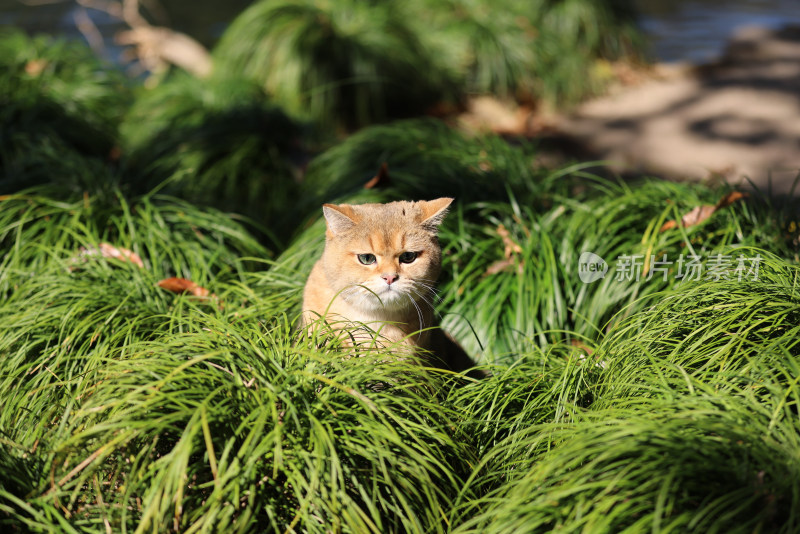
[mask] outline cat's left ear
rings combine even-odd
[[[437,231],[439,226],[442,222],[447,212],[448,208],[454,199],[448,197],[445,197],[433,200],[420,202],[422,214],[420,218],[420,222],[422,226],[432,231]]]
[[[328,232],[332,235],[337,235],[345,232],[351,229],[356,223],[355,221],[356,217],[352,206],[343,204],[342,205],[324,204],[322,209],[326,221]]]

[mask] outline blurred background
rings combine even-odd
[[[169,180],[169,191],[191,200],[251,212],[241,202],[260,197],[265,182],[249,178],[256,170],[294,184],[304,181],[307,162],[360,128],[402,119],[425,117],[445,121],[448,126],[537,143],[540,164],[553,167],[573,161],[604,161],[611,172],[624,175],[752,183],[782,194],[791,190],[800,167],[800,30],[800,3],[795,0],[530,0],[409,0],[404,2],[341,0],[179,1],[171,0],[0,0],[1,50],[9,103],[0,130],[4,143],[2,192],[42,182],[42,153],[42,109],[65,120],[53,137],[119,163],[113,174],[122,182],[143,191]],[[28,99],[34,92],[44,100],[34,106]],[[226,195],[237,197],[229,205],[218,201]]]
[[[659,61],[679,61],[704,62],[720,57],[727,39],[736,28],[745,25],[755,25],[776,28],[789,24],[800,24],[800,2],[793,0],[633,0],[639,25],[647,40],[646,45],[649,57]],[[253,1],[249,0],[230,0],[223,2],[211,0],[159,0],[145,5],[154,7],[152,14],[156,22],[192,36],[207,47],[213,46],[229,23]],[[76,38],[84,38],[76,25],[75,16],[82,6],[72,0],[0,0],[0,24],[18,27],[30,33],[42,32]],[[126,28],[124,23],[98,10],[90,10],[89,15],[104,37],[108,46],[113,49],[113,33]]]

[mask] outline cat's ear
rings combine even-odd
[[[355,214],[352,206],[346,205],[342,205],[324,204],[322,208],[324,217],[325,217],[328,230],[332,235],[338,235],[345,232],[355,226]]]
[[[434,200],[419,202],[422,214],[420,217],[420,224],[427,229],[436,232],[439,226],[442,222],[447,212],[448,208],[453,201],[453,198],[445,197]]]

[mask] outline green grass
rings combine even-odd
[[[754,197],[724,209],[697,227],[658,233],[663,220],[724,193],[701,186],[650,182],[628,186],[591,178],[575,170],[568,180],[540,171],[510,188],[515,196],[461,204],[449,216],[441,237],[446,259],[440,306],[447,326],[490,365],[491,376],[481,381],[458,380],[373,348],[355,359],[333,339],[300,337],[296,329],[304,279],[322,244],[322,221],[313,219],[275,259],[232,215],[157,195],[130,198],[113,190],[73,201],[53,200],[53,189],[41,188],[5,198],[0,205],[2,303],[0,307],[0,392],[5,407],[0,418],[0,523],[13,531],[183,530],[190,531],[495,532],[568,530],[655,531],[791,531],[797,527],[795,478],[800,441],[795,419],[797,407],[798,276],[788,216]],[[608,258],[621,251],[682,251],[689,248],[762,256],[758,279],[583,283],[576,279],[577,254],[587,247]],[[215,293],[208,300],[170,293],[156,284],[169,275],[187,277]],[[107,242],[137,252],[145,266],[79,252]],[[409,177],[370,195],[392,199],[417,183]],[[503,254],[509,240],[520,245],[506,269],[485,273]]]
[[[526,418],[528,424],[503,437],[484,454],[464,489],[465,496],[453,510],[459,524],[456,532],[576,531],[613,531],[792,532],[800,522],[794,510],[799,496],[796,484],[798,441],[797,410],[800,402],[797,385],[799,278],[798,268],[765,253],[757,282],[719,281],[688,282],[644,299],[647,306],[632,314],[606,336],[589,357],[568,353],[557,359],[563,370],[550,375],[564,395],[557,400],[552,391],[537,395],[545,375],[530,371],[526,394],[551,404]],[[504,413],[496,427],[515,421]],[[491,417],[494,411],[485,408],[478,412]]]
[[[703,394],[713,390],[731,395],[743,395],[763,406],[774,406],[776,417],[795,404],[796,387],[792,383],[797,375],[797,358],[800,353],[800,270],[758,249],[747,252],[761,254],[763,259],[759,267],[758,280],[737,279],[678,284],[672,292],[659,296],[658,301],[624,323],[605,339],[598,349],[598,357],[606,360],[608,364],[598,385],[597,396],[610,405],[629,398],[683,394]]]
[[[188,76],[176,76],[152,89],[143,89],[120,126],[121,148],[125,161],[124,180],[132,189],[145,193],[155,188],[193,203],[249,216],[260,224],[266,233],[282,238],[279,228],[294,224],[291,202],[298,194],[295,165],[291,161],[291,152],[299,150],[301,129],[289,120],[281,109],[270,103],[258,86],[242,78],[213,78],[200,83]]]
[[[423,42],[443,70],[456,80],[465,94],[492,94],[525,102],[544,101],[560,107],[571,105],[602,89],[606,85],[597,60],[638,59],[641,40],[635,25],[634,9],[629,1],[539,0],[529,2],[469,0],[414,0],[404,3],[407,18],[414,24]]]
[[[549,208],[531,206],[531,201],[513,198],[512,202],[465,205],[453,214],[442,235],[449,278],[442,284],[444,323],[474,355],[482,351],[490,362],[524,350],[532,343],[542,345],[562,340],[584,341],[601,338],[615,323],[648,303],[641,298],[676,285],[679,257],[699,256],[704,266],[718,254],[729,258],[735,269],[738,255],[753,256],[757,254],[740,247],[759,245],[796,261],[796,248],[780,228],[790,225],[791,209],[782,214],[768,203],[756,198],[721,210],[704,223],[690,228],[659,232],[662,223],[704,202],[712,203],[725,192],[692,185],[650,181],[632,186],[601,181],[594,187],[590,181],[584,202],[572,196],[552,195]],[[590,284],[582,283],[578,274],[579,257],[583,251],[591,251],[608,261],[609,271],[604,279]],[[638,277],[623,278],[619,257],[639,255]],[[666,254],[668,272],[655,272],[649,281],[645,260],[662,260]],[[508,244],[519,247],[518,252],[506,253]]]
[[[778,431],[771,429],[768,415],[756,405],[736,399],[710,397],[643,403],[637,406],[593,411],[581,415],[576,423],[558,427],[547,425],[530,427],[525,437],[518,437],[514,443],[503,443],[484,458],[485,470],[495,470],[496,456],[514,457],[513,469],[505,482],[482,497],[465,503],[457,516],[465,520],[453,532],[549,532],[555,529],[566,532],[793,532],[800,521],[797,512],[797,425]],[[471,484],[484,484],[480,474]]]
[[[714,204],[730,191],[699,184],[615,181],[590,175],[586,163],[548,170],[535,165],[535,147],[490,136],[473,136],[427,118],[367,127],[305,162],[312,138],[253,83],[223,76],[199,85],[175,75],[126,106],[127,92],[113,90],[115,75],[44,43],[15,35],[0,43],[15,53],[1,57],[18,70],[3,72],[0,83],[18,87],[0,113],[3,139],[0,214],[0,528],[4,532],[458,532],[795,532],[799,529],[800,285],[797,208],[791,201],[779,206],[756,193],[721,210],[699,225],[662,231],[662,225],[703,204]],[[440,232],[444,263],[437,304],[443,323],[490,374],[480,381],[425,367],[398,349],[367,343],[355,350],[324,333],[308,335],[298,327],[304,282],[325,241],[320,203],[426,199],[448,195],[457,199]],[[539,14],[596,57],[622,43],[590,29],[606,5],[559,1]],[[617,258],[635,254],[654,258],[699,255],[706,271],[721,254],[734,260],[719,276],[680,279],[674,262],[663,277],[627,281],[617,274]],[[478,58],[469,84],[500,92],[522,82],[501,55],[516,48],[476,43],[462,50]],[[308,13],[340,15],[409,8],[385,4],[324,4],[294,3]],[[587,285],[579,278],[578,259],[585,250],[598,254],[610,264],[607,277]],[[158,283],[168,277],[184,277],[210,291],[206,298],[169,292]],[[50,54],[68,59],[63,69],[24,75],[29,60]],[[461,23],[481,24],[482,3],[452,2]],[[102,245],[136,253],[142,265],[98,254]],[[760,257],[758,274],[736,272],[737,256]],[[55,116],[24,107],[27,99],[55,101]],[[363,186],[386,162],[390,180],[372,189]],[[388,27],[378,25],[353,40],[360,46],[374,38]],[[288,2],[261,3],[252,10],[284,9]],[[119,142],[119,158],[106,151]]]
[[[439,73],[431,56],[422,47],[411,23],[393,2],[327,1],[270,1],[255,3],[238,17],[226,31],[214,51],[215,69],[242,74],[260,82],[268,94],[294,115],[316,121],[325,126],[356,127],[405,114],[417,114],[452,92],[449,81]]]
[[[80,187],[87,182],[86,161],[97,160],[91,173],[108,174],[101,166],[113,156],[112,150],[117,140],[117,129],[123,113],[132,100],[128,81],[118,72],[99,61],[87,47],[63,41],[53,41],[44,37],[30,38],[18,31],[5,29],[0,33],[0,145],[0,194],[10,193],[41,183],[59,183],[67,189]]]
[[[392,119],[418,115],[434,108],[452,108],[471,95],[489,93],[526,102],[545,101],[561,106],[571,105],[602,89],[608,81],[597,61],[637,57],[635,51],[640,40],[634,21],[633,10],[628,0],[599,2],[584,0],[520,2],[475,0],[414,0],[402,3],[382,1],[285,1],[261,0],[240,14],[226,31],[214,51],[215,67],[219,72],[241,74],[258,81],[272,98],[292,114],[328,127],[333,125],[349,129]]]

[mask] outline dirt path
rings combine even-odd
[[[800,172],[800,27],[775,31],[757,28],[740,30],[732,39],[724,58],[716,64],[697,68],[660,69],[661,75],[632,87],[622,88],[607,96],[585,103],[572,114],[557,121],[556,129],[589,156],[614,162],[611,167],[622,173],[649,173],[669,177],[699,179],[721,177],[732,183],[741,183],[747,177],[760,188],[766,188],[771,179],[774,194],[786,194]]]

